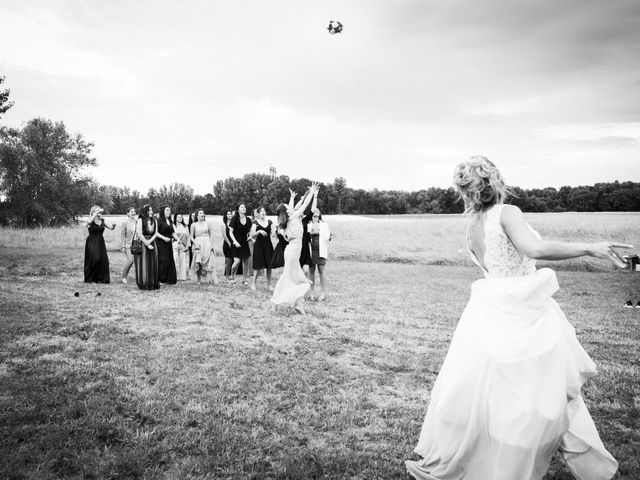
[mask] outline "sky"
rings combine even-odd
[[[93,154],[100,164],[87,172],[102,184],[126,186],[142,191],[176,182],[191,185],[198,194],[209,193],[215,181],[252,172],[268,173],[271,165],[282,175],[328,182],[343,176],[350,188],[411,190],[450,186],[454,167],[472,155],[485,155],[497,164],[508,183],[525,188],[558,187],[640,179],[640,2],[636,0],[445,0],[108,0],[0,0],[0,71],[15,103],[0,122],[18,128],[36,116],[64,122],[68,130],[94,143]],[[341,34],[330,35],[326,28],[330,20],[338,20],[345,26]]]

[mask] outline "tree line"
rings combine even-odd
[[[92,204],[101,205],[108,214],[123,214],[131,207],[139,208],[147,202],[157,209],[160,205],[170,205],[174,211],[186,213],[202,207],[208,214],[221,214],[243,202],[249,210],[263,205],[269,213],[273,213],[279,203],[288,200],[290,189],[302,193],[312,182],[307,178],[292,179],[285,175],[276,176],[260,173],[251,173],[216,181],[209,194],[196,194],[190,186],[178,183],[151,188],[144,194],[125,186],[102,185],[83,172],[98,163],[91,153],[93,145],[78,134],[69,134],[63,123],[36,117],[20,129],[0,127],[0,224],[22,226],[59,225],[73,223],[78,216],[87,214]],[[329,183],[320,183],[319,208],[326,214],[382,214],[461,213],[464,207],[452,188],[433,187],[416,191],[388,190],[367,190],[350,188],[342,176]],[[587,186],[534,189],[514,188],[510,202],[529,212],[598,211],[640,211],[640,182],[615,182]]]

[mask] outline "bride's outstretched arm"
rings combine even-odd
[[[304,200],[301,205],[296,205],[295,213],[301,215],[305,210],[311,201],[312,198],[314,198],[318,190],[318,186],[317,182],[313,182],[311,187]]]
[[[633,248],[632,245],[616,242],[606,241],[593,243],[579,242],[549,241],[540,239],[534,234],[526,223],[520,209],[512,205],[505,205],[501,214],[501,224],[513,244],[519,253],[533,259],[550,260],[561,260],[585,256],[589,256],[610,261],[615,266],[626,268],[626,263],[614,248]]]
[[[294,201],[297,194],[297,193],[290,189],[290,197],[289,204],[288,206],[290,210],[294,210]]]

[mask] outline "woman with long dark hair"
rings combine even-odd
[[[189,213],[189,218],[187,224],[188,231],[191,233],[191,227],[197,220],[197,211],[196,211]],[[191,266],[193,257],[193,248],[194,244],[191,244],[188,249],[189,255],[189,266]]]
[[[251,290],[255,291],[257,277],[262,270],[266,270],[267,286],[268,290],[271,291],[271,262],[273,255],[273,245],[271,240],[272,234],[272,221],[266,218],[266,212],[265,208],[260,206],[254,211],[256,212],[250,234],[254,241],[253,253],[252,257],[253,261],[253,274]]]
[[[170,206],[164,205],[160,207],[160,214],[158,220],[158,230],[157,237],[161,240],[157,242],[158,258],[158,274],[160,283],[163,284],[175,285],[177,282],[177,275],[175,262],[173,254],[172,240],[179,241],[178,237],[175,232],[173,221],[171,214]]]
[[[136,223],[136,237],[141,240],[143,245],[141,253],[135,256],[134,262],[136,275],[136,282],[139,288],[145,290],[160,289],[158,274],[158,256],[156,247],[157,227],[157,222],[153,214],[153,209],[149,204],[145,204],[140,210],[138,219]]]
[[[249,270],[249,265],[250,251],[248,241],[248,235],[251,229],[252,223],[251,219],[246,216],[246,206],[240,203],[236,208],[235,214],[229,224],[229,236],[232,243],[232,254],[234,258],[234,262],[232,266],[231,275],[231,281],[235,283],[235,276],[240,265],[242,263],[243,285],[248,285],[247,278]]]
[[[298,204],[294,205],[295,194],[292,190],[289,205],[280,204],[277,209],[279,229],[283,232],[289,243],[284,253],[284,269],[275,287],[272,299],[274,313],[278,305],[285,303],[294,305],[295,310],[302,315],[306,314],[302,303],[305,295],[309,289],[309,282],[300,265],[300,253],[302,246],[303,228],[301,219],[304,211],[318,192],[318,184],[314,182],[307,193]]]
[[[223,239],[223,253],[225,260],[224,276],[228,280],[231,274],[231,268],[233,264],[232,244],[229,235],[229,223],[233,217],[233,212],[230,210],[224,213],[222,217],[223,222],[221,228],[221,232]]]

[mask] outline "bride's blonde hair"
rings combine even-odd
[[[453,178],[454,187],[460,198],[464,200],[466,214],[480,213],[485,211],[494,205],[502,203],[511,192],[510,188],[507,187],[497,167],[489,160],[483,156],[473,156],[467,161],[458,165],[455,170]]]

